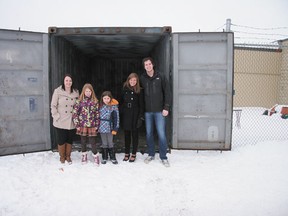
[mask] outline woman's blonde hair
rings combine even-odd
[[[140,93],[140,88],[139,77],[136,73],[132,73],[126,78],[128,79],[124,82],[123,87],[124,88],[126,87],[130,89],[135,91],[136,93]],[[130,87],[129,80],[133,78],[136,78],[136,85],[132,87],[131,85]]]
[[[84,99],[85,95],[85,91],[88,87],[89,91],[90,89],[92,93],[91,96],[91,100],[95,102],[98,102],[98,100],[95,93],[93,88],[91,84],[90,83],[86,83],[83,87],[82,90],[81,95],[80,93],[79,100],[83,101],[82,100]]]

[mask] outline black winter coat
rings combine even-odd
[[[127,87],[123,89],[122,93],[122,97],[120,101],[120,109],[121,125],[124,130],[136,130],[137,128],[137,121],[139,125],[139,122],[142,117],[143,120],[144,116],[144,99],[142,89],[139,94],[136,93],[132,90]]]
[[[144,90],[145,112],[162,112],[163,109],[170,111],[171,103],[171,92],[170,87],[168,81],[165,77],[165,76],[160,74],[155,71],[153,77],[148,76],[146,72],[143,73],[140,77],[140,82],[141,86]]]

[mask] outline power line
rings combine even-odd
[[[267,38],[253,37],[240,36],[236,36],[233,38],[240,40],[245,40],[243,39],[248,40],[253,40],[262,41],[266,41],[269,42],[267,41],[276,42],[278,41],[274,39],[276,38]]]
[[[275,36],[279,36],[288,37],[288,33],[287,35],[282,34],[268,33],[260,33],[254,32],[256,33],[250,32],[236,31],[234,30],[233,32],[241,33],[245,34],[264,35]]]
[[[264,31],[269,30],[275,30],[288,29],[288,27],[282,27],[268,28],[264,28],[254,27],[241,25],[233,24],[231,22],[231,25],[243,28],[248,28],[258,30],[266,30]]]
[[[218,31],[219,29],[223,30],[226,25],[226,23],[225,23],[213,31]]]

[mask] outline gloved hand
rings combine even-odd
[[[140,117],[137,121],[137,126],[136,124],[137,128],[140,128],[142,125],[142,119]]]

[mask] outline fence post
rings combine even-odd
[[[226,32],[231,32],[231,19],[226,19]]]
[[[288,98],[287,94],[288,90],[288,52],[288,40],[284,40],[286,41],[280,41],[280,47],[282,50],[282,54],[280,72],[280,77],[279,90],[278,88],[279,94],[279,103],[282,104],[288,104]]]

